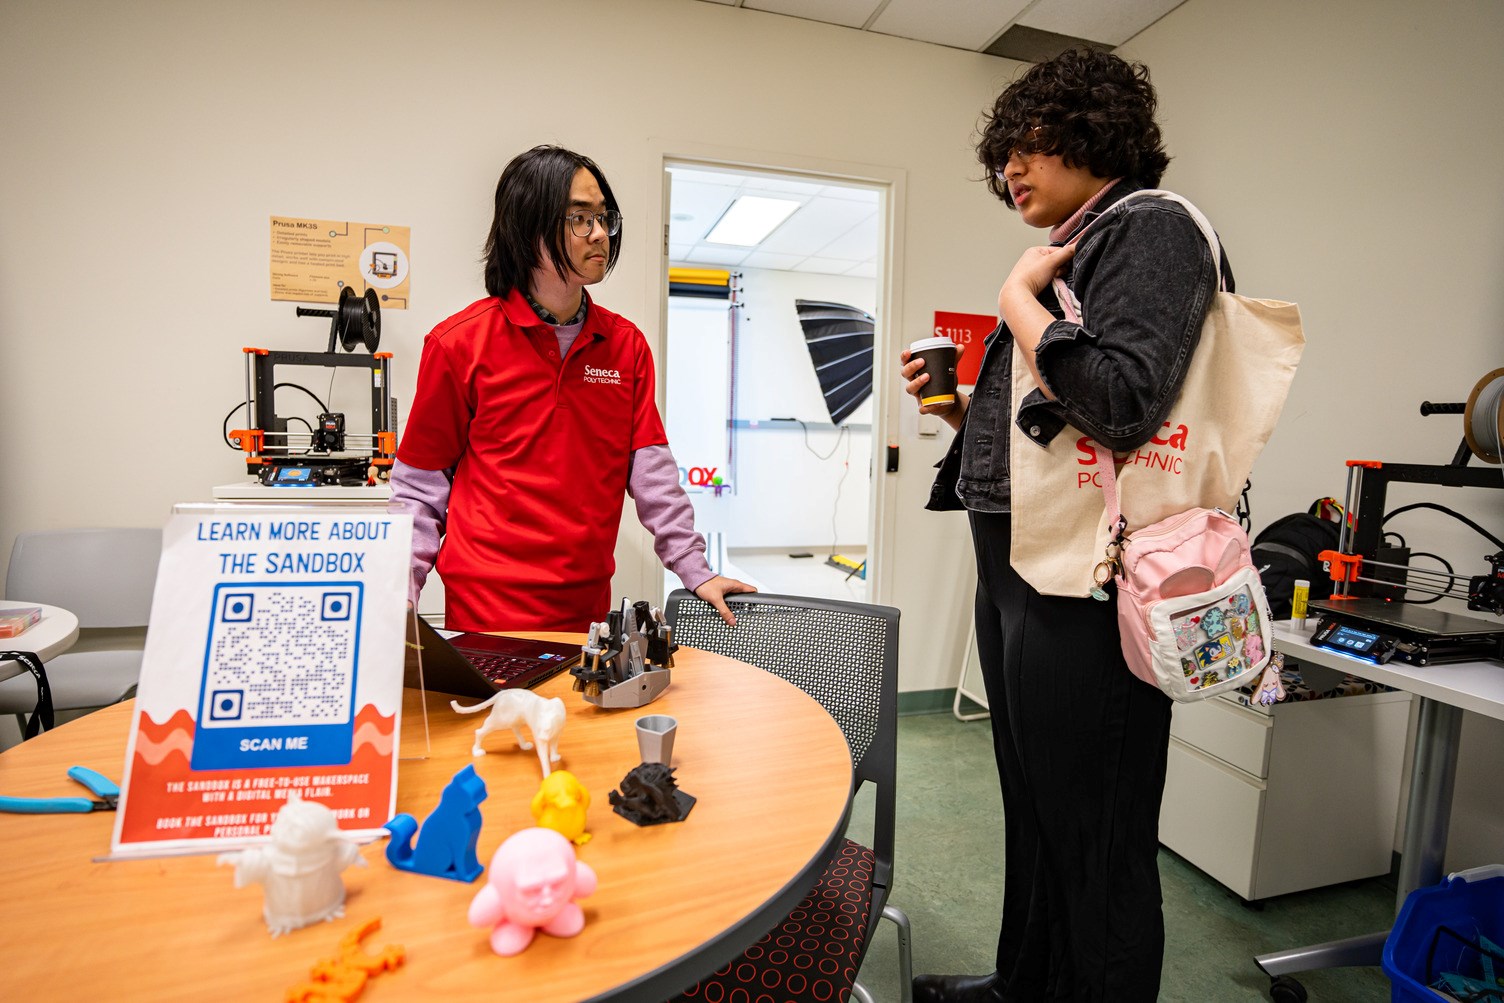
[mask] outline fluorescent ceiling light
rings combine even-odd
[[[705,241],[713,243],[749,247],[757,245],[802,205],[800,201],[747,195],[737,198],[707,235]]]

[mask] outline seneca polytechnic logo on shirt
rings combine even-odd
[[[620,385],[622,381],[619,370],[598,368],[586,365],[585,369],[584,382],[598,384],[609,384]]]

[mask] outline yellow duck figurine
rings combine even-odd
[[[585,831],[585,815],[590,803],[590,795],[573,774],[566,770],[553,770],[542,782],[538,792],[531,801],[531,813],[538,826],[554,830],[577,845],[584,845],[593,837]]]

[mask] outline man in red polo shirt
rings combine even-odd
[[[583,630],[610,611],[614,550],[624,495],[631,494],[660,559],[689,588],[734,623],[723,596],[755,588],[711,572],[656,406],[654,366],[645,338],[635,325],[595,304],[584,290],[604,278],[618,259],[621,214],[603,172],[589,159],[560,147],[538,146],[507,165],[496,188],[494,219],[486,245],[485,284],[490,295],[436,326],[425,341],[415,396],[392,473],[392,509],[415,517],[411,596],[414,601],[435,561],[446,586],[445,626],[457,630]]]

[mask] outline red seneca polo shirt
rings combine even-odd
[[[427,470],[455,469],[445,535],[436,563],[446,591],[446,627],[457,630],[584,630],[611,609],[610,582],[632,451],[668,441],[655,402],[655,370],[646,340],[637,326],[591,302],[581,332],[562,361],[553,328],[539,319],[518,290],[504,299],[486,298],[439,324],[425,339],[414,400],[398,452],[401,462]]]

